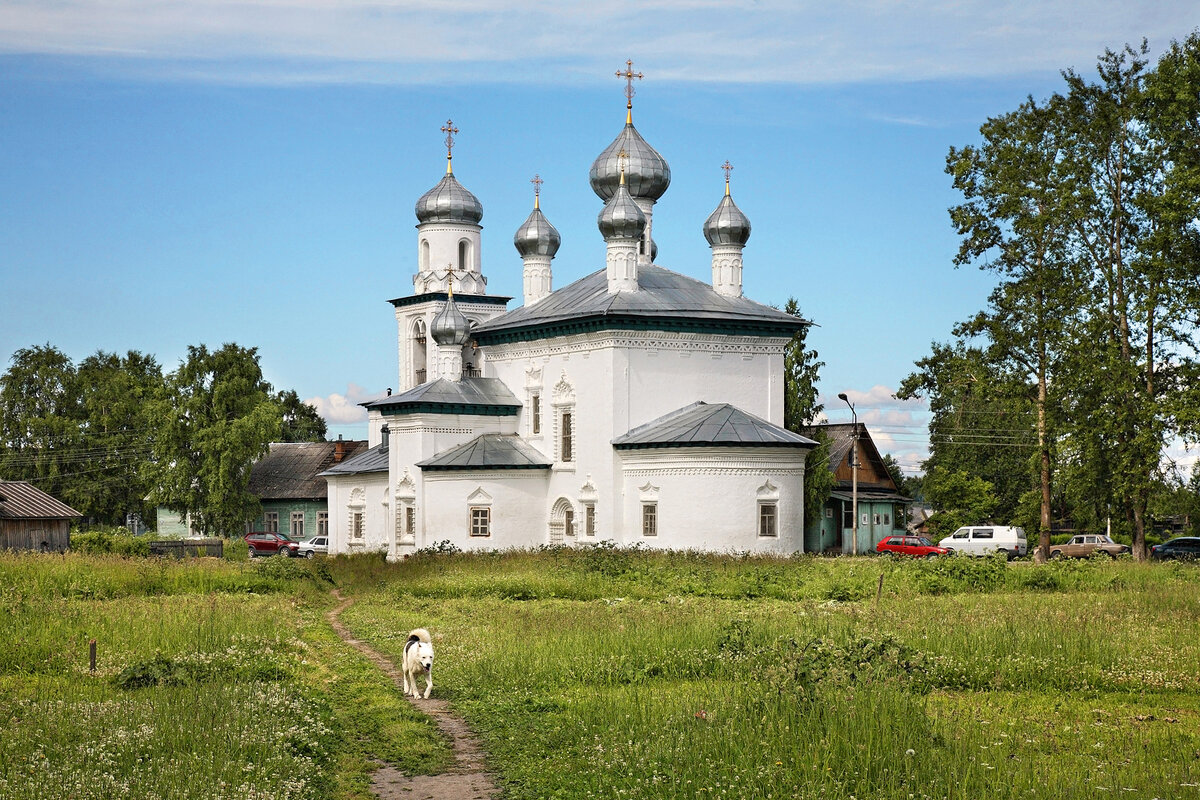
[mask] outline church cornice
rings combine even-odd
[[[372,407],[385,416],[404,414],[420,414],[475,416],[517,416],[521,406],[454,403],[415,402],[403,402],[392,404],[378,404]]]
[[[667,317],[621,315],[598,315],[493,331],[479,331],[475,336],[480,346],[507,343],[521,342],[608,331],[649,331],[673,333],[692,333],[776,338],[791,338],[795,330],[795,325],[751,321],[711,320]]]
[[[454,296],[456,304],[463,306],[477,305],[506,307],[511,297],[491,295],[473,295],[456,292]],[[447,292],[436,291],[393,299],[388,302],[397,308],[421,304],[427,302],[446,302],[449,296]]]

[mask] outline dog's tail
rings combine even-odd
[[[431,643],[431,638],[429,632],[423,628],[419,628],[411,631],[407,639],[407,643],[418,642],[427,643]]]

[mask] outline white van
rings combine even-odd
[[[1024,530],[1019,527],[983,525],[958,528],[952,535],[941,540],[938,544],[954,553],[973,556],[984,556],[1003,551],[1010,559],[1019,556],[1025,556],[1027,552],[1027,539]]]

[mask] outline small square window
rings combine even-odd
[[[471,521],[470,536],[485,537],[490,536],[490,508],[486,507],[471,507]]]
[[[826,507],[824,510],[824,516],[829,519],[833,518],[834,514],[834,511],[832,507]]]
[[[761,537],[778,537],[777,524],[777,503],[759,503],[759,516],[758,535]]]
[[[872,524],[877,526],[881,524],[881,514],[875,513],[872,517]]]
[[[644,503],[642,507],[642,512],[643,536],[650,537],[657,535],[657,503]]]

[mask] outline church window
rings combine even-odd
[[[573,509],[569,508],[565,510],[564,521],[564,534],[567,536],[575,536],[574,513]]]
[[[422,271],[426,271],[429,269],[430,259],[430,246],[428,240],[422,239],[420,243],[420,251],[419,255],[420,269]]]
[[[531,416],[531,433],[538,436],[541,432],[541,398],[539,393],[533,393],[530,398]]]
[[[304,512],[300,511],[293,511],[290,516],[290,535],[293,539],[300,540],[304,538]]]
[[[264,512],[264,530],[267,532],[278,532],[279,526],[279,512]]]
[[[657,503],[643,503],[642,508],[642,518],[643,536],[648,537],[657,536]]]
[[[574,457],[573,444],[574,440],[573,429],[573,412],[568,410],[561,411],[560,422],[560,461],[567,463],[574,461]]]
[[[490,536],[490,507],[471,507],[470,512],[470,536],[485,537]]]
[[[468,240],[464,239],[458,243],[458,268],[465,271],[470,269],[469,261],[470,253],[470,246]]]
[[[364,515],[362,511],[352,511],[350,515],[350,537],[353,539],[362,539],[364,535]]]
[[[759,513],[758,535],[761,537],[778,537],[777,520],[777,504],[773,502],[760,502],[758,507]]]
[[[398,544],[411,544],[415,543],[416,526],[415,521],[415,507],[411,500],[399,499],[396,517],[396,538]]]
[[[328,528],[328,512],[317,512],[317,536],[328,536],[329,531]]]
[[[584,512],[585,522],[584,520],[585,535],[589,537],[594,537],[596,532],[596,525],[595,506],[592,502],[584,505]]]

